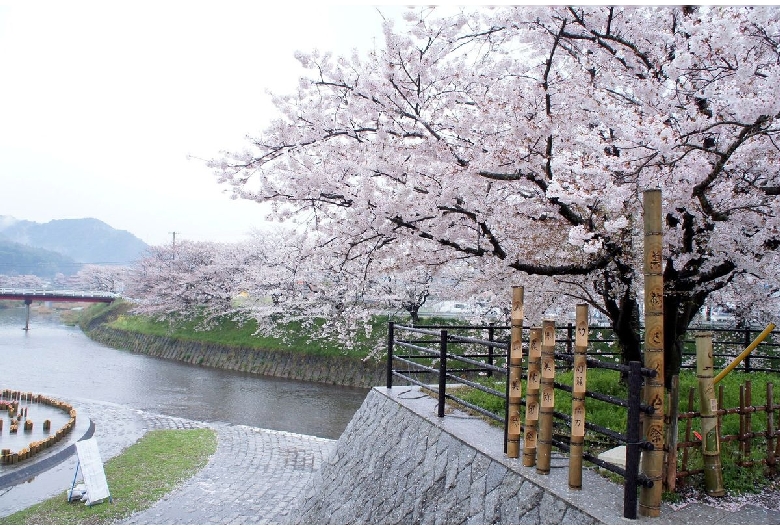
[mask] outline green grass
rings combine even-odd
[[[220,322],[218,326],[208,330],[199,329],[199,323],[194,321],[183,322],[172,327],[165,322],[156,321],[146,317],[134,315],[122,315],[109,324],[113,328],[155,336],[165,336],[185,340],[236,347],[246,347],[259,349],[269,352],[291,352],[322,356],[345,356],[363,359],[369,353],[372,343],[381,343],[387,331],[381,326],[376,327],[371,337],[359,337],[356,346],[352,348],[346,348],[336,340],[310,340],[310,332],[302,328],[301,323],[296,322],[280,325],[282,331],[278,337],[257,334],[257,324],[253,320],[242,324],[226,319]],[[324,321],[313,322],[313,326],[320,328]]]
[[[207,463],[210,456],[216,451],[217,441],[215,431],[208,429],[170,430],[151,431],[121,454],[107,462],[104,468],[113,503],[107,501],[88,507],[80,502],[68,503],[64,493],[4,518],[0,518],[0,525],[21,524],[25,525],[56,524],[87,524],[91,525],[108,524],[119,521],[134,513],[148,508],[164,495],[174,489],[183,481],[192,476]]]
[[[744,493],[759,492],[775,480],[761,464],[746,468],[737,465],[739,458],[739,441],[721,443],[721,458],[725,488],[731,493]],[[752,386],[752,405],[759,406],[766,403],[767,383],[778,383],[778,377],[772,374],[731,372],[721,383],[724,389],[724,404],[727,409],[737,408],[740,403],[740,386],[751,380]],[[586,421],[625,434],[627,417],[625,409],[586,397]],[[626,399],[627,387],[621,382],[619,373],[605,370],[589,369],[587,375],[588,390]],[[465,387],[451,392],[461,398],[503,417],[505,412],[504,400],[477,390]],[[688,389],[693,388],[695,397],[692,411],[698,411],[698,383],[694,373],[687,371],[680,374],[680,413],[688,411]],[[586,451],[597,453],[618,445],[600,434],[586,431]],[[728,414],[722,417],[721,435],[739,435],[740,414]],[[571,411],[571,394],[562,390],[555,389],[555,410],[570,415]],[[760,436],[753,439],[751,455],[755,461],[766,457],[766,439]],[[766,431],[767,415],[762,412],[754,412],[751,418],[751,431],[756,432]],[[697,447],[688,450],[688,469],[701,469],[703,465],[701,452]],[[572,373],[560,370],[556,374],[556,382],[572,386]],[[696,475],[687,479],[687,484],[695,488],[703,489],[703,475]],[[681,420],[679,427],[679,440],[683,442],[688,420]],[[702,432],[700,419],[691,419],[691,431]],[[555,430],[560,436],[568,437],[569,425],[563,425]],[[491,385],[489,378],[478,378],[480,384]],[[678,454],[678,469],[682,469],[682,449]],[[779,391],[775,391],[774,401],[776,405]],[[498,389],[503,392],[505,387],[501,385]],[[778,419],[775,412],[775,425]]]
[[[357,333],[354,345],[348,348],[336,337],[312,340],[311,336],[317,336],[326,324],[325,319],[317,319],[306,322],[292,322],[277,325],[280,332],[277,336],[257,334],[257,322],[250,320],[241,324],[225,317],[210,329],[204,329],[200,320],[179,321],[173,324],[147,316],[129,314],[130,303],[122,302],[109,305],[95,304],[83,311],[79,323],[84,328],[95,322],[106,322],[110,327],[125,331],[226,346],[254,348],[269,352],[280,352],[301,353],[326,357],[333,356],[363,359],[375,351],[383,352],[386,344],[389,317],[385,315],[374,317],[371,322],[371,333],[367,336],[363,333]],[[455,324],[455,320],[422,318],[419,324]],[[393,317],[399,323],[404,319]]]

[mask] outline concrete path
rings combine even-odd
[[[283,524],[306,483],[335,445],[335,441],[295,434],[241,426],[215,426],[218,434],[218,450],[205,468],[181,487],[166,496],[151,508],[127,519],[121,524]]]
[[[214,429],[218,437],[217,450],[203,469],[147,510],[118,523],[127,524],[282,524],[312,475],[335,447],[336,441],[322,438],[236,425],[206,423],[148,413],[109,403],[69,400],[77,409],[82,423],[87,417],[96,423],[95,432],[102,458],[106,461],[137,441],[147,431],[161,429],[185,429],[207,427]],[[56,495],[63,495],[72,482],[76,466],[76,457],[72,456],[63,462],[34,476],[32,480],[6,488],[0,488],[0,518]]]
[[[214,428],[218,435],[218,450],[203,469],[148,509],[117,523],[122,524],[151,524],[160,525],[284,524],[312,476],[335,449],[336,441],[309,436],[236,425],[206,423],[148,413],[109,403],[70,400],[78,410],[82,420],[87,417],[96,423],[95,433],[103,461],[109,459],[137,441],[146,431],[158,429],[184,429],[206,427]],[[656,520],[644,520],[643,524],[663,524],[772,525],[780,523],[780,494],[773,492],[756,502],[756,498],[734,499],[731,505],[710,506],[703,502],[674,507],[667,505],[662,506],[662,516]],[[65,491],[71,484],[76,466],[76,456],[72,457],[22,483],[0,488],[0,518],[56,495],[62,495],[65,502]]]

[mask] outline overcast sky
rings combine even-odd
[[[221,150],[243,149],[245,136],[262,130],[274,114],[266,90],[284,94],[294,90],[303,71],[293,56],[295,50],[327,49],[344,54],[381,42],[381,16],[371,5],[338,6],[290,2],[232,1],[175,2],[161,0],[36,2],[0,0],[0,215],[39,222],[67,218],[95,217],[118,229],[127,230],[151,244],[164,244],[173,238],[220,241],[239,241],[254,227],[262,226],[262,207],[252,202],[230,200],[202,160],[217,156]],[[400,5],[379,8],[391,17],[404,11]]]

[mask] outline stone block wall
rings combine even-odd
[[[520,459],[509,459],[503,453],[503,432],[480,419],[457,411],[449,411],[445,418],[436,417],[436,401],[413,387],[396,387],[388,389],[379,387],[371,391],[339,440],[334,452],[310,485],[290,520],[291,524],[622,524],[634,522],[622,518],[622,487],[586,470],[582,491],[568,490],[568,469],[555,460],[550,475],[537,475],[534,469],[522,467]]]
[[[362,388],[369,388],[383,383],[386,379],[384,362],[374,360],[366,361],[350,358],[324,357],[286,352],[267,352],[257,349],[242,347],[232,347],[129,332],[99,325],[84,331],[89,338],[113,348],[198,365],[262,375]]]

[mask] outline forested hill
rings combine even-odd
[[[6,241],[0,240],[0,275],[13,276],[33,275],[43,278],[49,278],[59,273],[69,276],[76,273],[81,266],[72,259],[59,253]]]
[[[36,252],[42,250],[55,252],[78,264],[126,265],[135,261],[141,256],[148,246],[144,241],[124,230],[118,230],[95,218],[53,220],[46,223],[39,223],[11,218],[7,216],[0,216],[0,239],[4,250],[19,253]],[[10,242],[32,248],[10,247]],[[38,256],[41,260],[46,261],[46,257]]]

